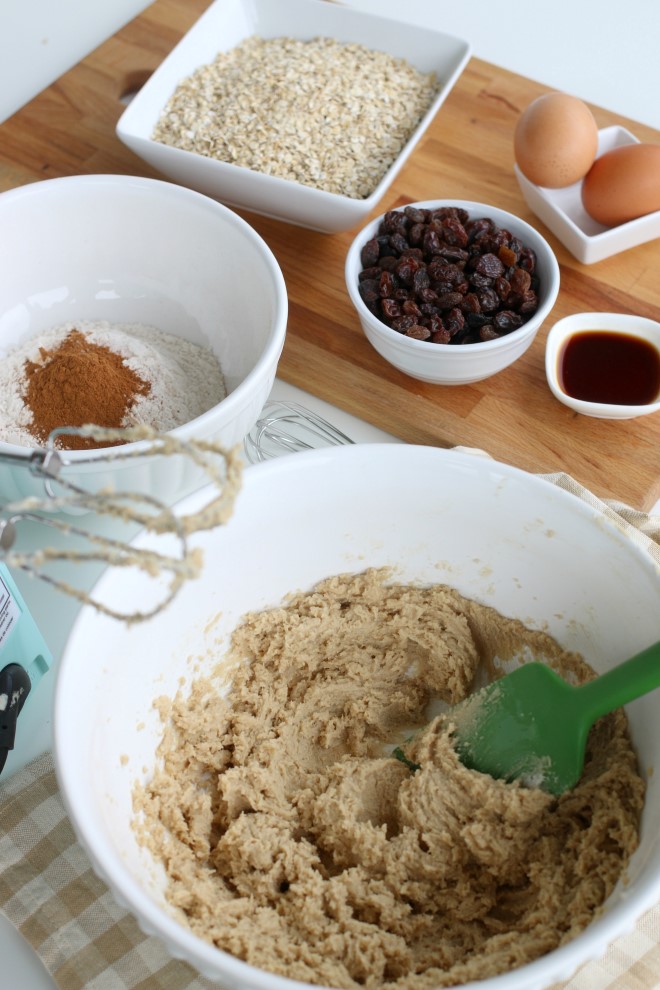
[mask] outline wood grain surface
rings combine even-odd
[[[346,251],[357,230],[328,236],[248,213],[242,214],[267,241],[282,267],[290,299],[290,320],[278,376],[410,442],[448,447],[460,444],[484,448],[496,458],[533,472],[566,471],[601,498],[615,498],[645,510],[660,497],[660,414],[620,422],[596,420],[574,414],[551,396],[544,375],[544,347],[548,328],[560,317],[579,311],[616,311],[660,320],[660,239],[590,266],[581,265],[526,207],[513,172],[512,133],[519,112],[546,87],[473,58],[437,115],[422,142],[373,214],[413,201],[435,198],[475,200],[511,211],[537,227],[555,249],[561,268],[561,289],[555,307],[529,350],[514,366],[481,383],[457,387],[433,386],[408,377],[388,365],[367,343],[345,289],[343,270]],[[137,89],[209,4],[209,0],[159,0],[0,127],[0,190],[55,176],[85,173],[157,174],[119,142],[114,129],[128,95]],[[660,142],[657,131],[592,106],[599,128],[620,122],[642,140]]]

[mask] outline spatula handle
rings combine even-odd
[[[588,710],[593,721],[605,714],[655,689],[660,687],[660,642],[657,642],[613,669],[576,689],[576,695],[579,696],[581,706]]]

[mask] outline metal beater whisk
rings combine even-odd
[[[227,452],[210,442],[192,439],[183,441],[168,434],[160,434],[144,426],[116,430],[86,426],[53,431],[45,448],[23,453],[0,452],[0,462],[20,466],[44,481],[45,497],[31,496],[0,506],[0,558],[11,568],[20,568],[107,615],[129,622],[143,621],[162,610],[174,597],[185,581],[199,576],[203,562],[201,552],[188,546],[188,538],[191,534],[223,524],[231,514],[241,478],[241,462],[237,452]],[[113,448],[112,452],[94,459],[94,465],[106,467],[120,460],[158,456],[184,455],[195,463],[217,491],[200,510],[183,517],[156,497],[144,493],[104,490],[89,492],[67,478],[67,468],[81,468],[83,459],[73,463],[55,445],[60,435],[76,435],[93,439],[101,443],[130,444],[136,441],[147,441],[147,447]],[[137,608],[128,613],[119,611],[45,571],[44,566],[57,561],[78,563],[97,561],[111,566],[136,567],[151,578],[169,574],[169,581],[163,597],[157,604],[143,611]],[[153,535],[175,537],[176,549],[173,553],[139,547],[73,522],[71,513],[91,512]],[[57,531],[72,541],[63,548],[49,547],[24,552],[16,547],[17,528],[22,521],[34,522]],[[75,547],[73,538],[82,540],[82,548]]]
[[[294,402],[287,402],[272,400],[266,403],[259,419],[244,441],[245,454],[252,464],[258,463],[284,454],[327,446],[355,443],[346,434],[311,410]]]

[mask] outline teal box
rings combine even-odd
[[[7,567],[0,562],[0,772],[4,766],[8,753],[13,747],[17,720],[29,693],[49,670],[53,661],[52,655]]]

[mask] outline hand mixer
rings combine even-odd
[[[200,551],[189,548],[188,535],[223,523],[230,516],[240,483],[242,463],[237,454],[224,451],[212,443],[193,439],[182,441],[168,434],[159,434],[144,425],[117,430],[88,426],[53,430],[45,447],[23,452],[0,452],[0,462],[21,467],[43,481],[44,497],[30,496],[1,506],[0,527],[0,773],[14,744],[18,718],[32,689],[53,664],[52,655],[8,569],[16,567],[51,584],[63,592],[109,616],[128,622],[142,621],[162,610],[173,598],[185,581],[199,576],[203,562]],[[86,461],[72,460],[56,447],[59,435],[80,435],[108,444],[124,444],[99,457],[95,451],[94,467],[110,467],[120,460],[158,456],[184,455],[194,462],[215,491],[197,512],[184,516],[151,495],[133,492],[87,491],[67,477],[68,468],[79,469]],[[43,569],[57,560],[77,564],[93,561],[115,566],[136,568],[151,578],[169,575],[163,596],[150,608],[123,613]],[[83,513],[109,517],[118,528],[124,526],[166,539],[174,537],[175,550],[149,549],[97,532],[72,518],[84,519]],[[30,551],[17,548],[20,524],[29,521],[58,532],[64,546],[46,546]],[[148,441],[146,448],[143,443],[131,446],[131,441]]]
[[[220,525],[230,516],[240,483],[241,463],[239,456],[207,441],[194,439],[180,440],[169,434],[160,434],[143,425],[118,429],[90,426],[53,430],[46,447],[24,452],[0,452],[0,462],[21,466],[44,481],[44,497],[31,496],[4,504],[0,521],[0,558],[7,566],[22,569],[109,616],[129,622],[143,621],[159,612],[170,602],[184,582],[199,575],[202,565],[201,552],[189,549],[187,538],[193,533]],[[126,449],[114,446],[110,453],[94,458],[94,466],[110,467],[121,460],[159,456],[182,455],[191,459],[217,491],[200,511],[183,517],[154,496],[145,493],[104,490],[89,492],[67,478],[67,470],[74,465],[55,445],[61,435],[76,435],[111,444],[130,444]],[[44,566],[55,561],[79,562],[98,561],[112,566],[135,567],[151,577],[169,573],[170,579],[164,597],[149,609],[121,612],[93,598],[85,591],[47,573]],[[103,535],[72,521],[71,513],[84,512],[110,517],[125,526],[134,526],[156,536],[175,536],[177,547],[175,553],[136,547],[117,538]],[[58,531],[73,539],[70,547],[41,547],[37,550],[23,551],[16,546],[18,526],[23,521],[31,521]],[[133,441],[149,441],[146,448],[142,445],[130,448]],[[75,460],[75,469],[81,468],[85,461]],[[74,537],[83,543],[78,548],[73,545]]]

